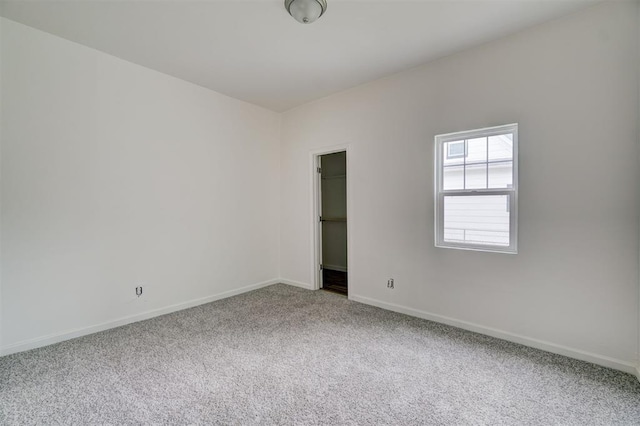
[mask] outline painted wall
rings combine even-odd
[[[638,360],[638,128],[638,2],[608,2],[520,33],[288,111],[283,115],[282,142],[281,275],[291,281],[313,283],[310,152],[349,143],[350,213],[351,244],[349,263],[350,298],[436,319],[631,371]],[[519,214],[519,254],[512,255],[434,248],[433,135],[519,122],[520,173]],[[395,290],[386,289],[389,277],[395,278]]]
[[[0,49],[0,224],[1,226],[2,203],[1,183],[2,181],[2,153],[2,145],[3,119],[3,90],[1,82],[2,82],[3,58]],[[2,230],[0,225],[0,355],[2,355],[3,341],[3,336],[2,329],[3,331],[2,316],[2,280],[2,254],[1,252]],[[0,21],[0,48],[1,50],[2,30],[4,22],[1,18]]]
[[[279,150],[280,115],[4,19],[1,23],[2,156],[1,163],[2,336],[5,352],[38,339],[118,320],[144,312],[232,291],[278,278]],[[135,286],[143,286],[143,297],[135,297]]]
[[[638,144],[640,148],[640,26],[640,25],[636,26],[637,31],[638,45],[638,55],[637,60],[638,80],[639,82],[638,87],[638,108],[636,120],[637,120],[638,132]],[[639,305],[638,314],[638,347],[637,351],[638,355],[638,361],[636,369],[636,375],[640,381],[640,285],[639,283],[638,294],[638,301]],[[638,21],[640,24],[640,7],[637,7],[637,13]],[[638,149],[639,157],[638,159],[640,164],[640,149]],[[639,241],[640,239],[640,232],[639,234]],[[640,214],[638,219],[640,220]],[[640,251],[639,254],[640,257]]]

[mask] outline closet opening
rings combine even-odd
[[[317,171],[318,239],[318,245],[317,249],[319,254],[318,279],[320,289],[337,293],[347,296],[348,292],[347,225],[347,151],[339,151],[316,156]]]

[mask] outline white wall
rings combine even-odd
[[[638,128],[638,144],[640,148],[640,25],[636,26],[638,41],[638,55],[637,59],[638,81],[639,81],[638,88],[638,114],[636,119]],[[638,294],[638,301],[639,305],[638,312],[638,362],[636,369],[636,375],[640,381],[640,285],[639,283]],[[638,22],[640,23],[640,6],[637,9]],[[638,150],[639,156],[639,163],[640,161],[640,149]],[[640,214],[638,218],[640,221]],[[640,240],[640,233],[639,238]],[[640,248],[640,242],[639,245]],[[640,257],[640,251],[639,254]]]
[[[230,292],[278,278],[279,155],[280,115],[4,19],[1,20],[2,125],[1,193],[2,271],[2,336],[5,353],[55,340],[58,335],[128,318],[144,312]],[[133,288],[143,285],[143,297],[137,299]]]
[[[349,281],[350,298],[443,321],[631,371],[638,360],[638,180],[638,24],[637,3],[607,2],[582,12],[289,111],[283,115],[282,142],[281,275],[286,279],[312,284],[310,152],[334,145],[350,144],[349,159],[351,189]],[[520,159],[519,254],[511,255],[434,248],[433,135],[519,122]],[[386,281],[395,277],[395,290],[386,289]]]
[[[3,58],[1,52],[2,33],[3,34],[2,28],[5,22],[0,18],[0,355],[2,355],[3,342],[2,329],[3,331],[2,316],[2,304],[3,306],[2,297],[2,260],[1,245],[2,237],[1,235],[2,231],[1,226],[2,204],[2,195],[1,191],[2,181],[2,175],[1,171],[2,159],[1,151],[3,126],[3,90],[2,83],[3,79],[2,75],[3,65]]]

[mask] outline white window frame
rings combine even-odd
[[[517,254],[517,242],[518,216],[517,212],[518,182],[518,123],[506,125],[439,135],[435,135],[435,159],[434,163],[435,177],[435,247]],[[513,134],[513,183],[511,188],[481,189],[443,190],[443,146],[447,142],[472,139],[500,135],[509,133]],[[510,239],[508,247],[501,246],[454,242],[448,242],[444,240],[444,202],[445,196],[460,196],[507,195],[509,200],[510,227],[509,232]]]

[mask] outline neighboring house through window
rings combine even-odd
[[[435,193],[436,203],[435,244],[439,247],[469,249],[513,253],[517,253],[517,154],[518,128],[517,124],[508,125],[435,136],[436,151],[435,156],[436,184]]]
[[[447,144],[447,159],[466,157],[466,145],[465,141],[455,141]]]

